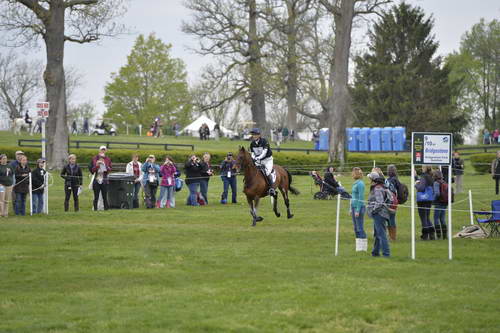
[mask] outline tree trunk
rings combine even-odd
[[[57,0],[51,2],[50,9],[50,17],[46,26],[45,42],[47,55],[47,63],[44,75],[44,80],[46,88],[47,99],[50,104],[50,108],[46,134],[47,140],[47,158],[49,167],[60,169],[64,166],[64,162],[68,154],[68,134],[66,104],[66,97],[65,80],[63,60],[64,58],[64,29],[65,11],[63,1]]]
[[[350,103],[350,96],[348,88],[348,75],[352,25],[354,14],[354,10],[355,0],[344,0],[341,4],[340,12],[335,15],[335,35],[334,58],[333,70],[330,73],[330,86],[333,90],[328,99],[327,106],[329,119],[328,122],[330,134],[329,141],[329,161],[339,160],[343,163],[345,161],[346,117]]]
[[[287,126],[290,131],[296,130],[297,124],[297,113],[298,107],[297,102],[298,80],[298,73],[296,44],[297,40],[296,14],[293,8],[293,3],[287,2],[288,11],[287,28],[287,41],[288,45],[287,60],[287,79],[286,83],[287,93],[287,105],[288,109],[287,120]]]
[[[260,47],[257,30],[257,16],[256,0],[248,0],[249,12],[249,49],[250,85],[249,89],[250,93],[251,108],[252,118],[258,127],[265,128],[266,126],[266,114],[265,97],[263,76],[264,72],[262,67]]]

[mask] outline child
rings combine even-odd
[[[160,208],[175,208],[175,176],[177,172],[175,165],[171,158],[167,156],[164,163],[160,168],[160,172],[162,179],[160,191]]]
[[[32,173],[32,198],[33,200],[32,205],[32,209],[34,214],[38,214],[42,213],[44,202],[44,198],[45,176],[46,172],[44,168],[45,166],[45,159],[37,159],[37,168],[34,169]]]
[[[74,210],[75,212],[79,211],[79,201],[78,192],[81,191],[82,183],[82,171],[76,162],[76,155],[72,154],[68,156],[68,163],[61,172],[61,177],[64,178],[65,182],[64,186],[65,194],[64,209],[66,213],[69,209],[69,202],[71,194],[73,194],[74,206]]]

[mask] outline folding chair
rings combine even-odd
[[[500,200],[493,200],[491,203],[491,211],[489,212],[475,211],[476,220],[481,229],[489,234],[489,237],[500,237]],[[484,216],[489,216],[488,218],[484,218]],[[482,225],[485,225],[486,231]]]

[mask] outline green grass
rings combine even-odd
[[[309,177],[294,177],[302,195],[291,199],[295,219],[274,218],[268,200],[263,201],[260,213],[266,219],[255,228],[250,227],[250,218],[242,193],[238,194],[239,204],[223,206],[218,203],[221,186],[219,177],[210,181],[210,206],[185,207],[186,189],[177,194],[178,207],[173,209],[91,212],[91,193],[86,189],[81,198],[82,211],[78,213],[62,211],[62,183],[58,178],[51,189],[50,216],[14,217],[0,220],[0,332],[174,332],[199,331],[278,332],[282,331],[345,332],[494,332],[500,327],[500,280],[499,239],[473,240],[454,240],[454,261],[447,260],[447,241],[417,242],[417,261],[410,260],[410,222],[408,209],[400,208],[398,215],[398,241],[391,244],[392,259],[376,258],[354,252],[354,238],[346,202],[341,203],[340,256],[334,257],[336,201],[316,201],[312,199],[313,187]],[[486,208],[493,195],[493,187],[488,176],[465,176],[465,187],[474,189],[475,209]],[[453,216],[453,232],[469,223],[468,213],[456,211]],[[459,194],[455,209],[468,210],[464,194]],[[365,224],[371,247],[373,229],[371,220],[366,217]],[[340,179],[349,190],[351,181],[345,176]]]
[[[177,143],[184,144],[190,144],[194,145],[196,151],[214,149],[221,150],[234,151],[239,145],[246,146],[250,145],[248,141],[238,140],[232,141],[226,138],[221,138],[220,141],[211,140],[207,141],[201,141],[197,138],[188,136],[182,136],[177,138],[173,136],[165,136],[161,138],[156,138],[144,136],[130,135],[119,135],[115,137],[109,136],[70,135],[70,140],[98,141],[111,142],[122,142],[159,143],[163,144],[168,143],[173,144]],[[39,134],[31,136],[24,132],[19,135],[15,135],[11,132],[7,131],[0,131],[0,145],[7,145],[18,146],[18,139],[41,139]],[[285,143],[282,143],[280,147],[285,148],[295,148],[310,149],[314,148],[314,143],[310,141],[289,141]],[[274,143],[271,143],[273,147],[275,147]]]

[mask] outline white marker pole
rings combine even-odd
[[[452,168],[451,159],[450,162],[448,172],[448,236],[449,256],[449,260],[452,260]]]
[[[48,197],[49,199],[48,192],[48,174],[49,173],[45,172],[44,177],[44,192],[43,197],[44,195],[44,204],[43,209],[44,213],[48,215]]]
[[[414,170],[413,157],[414,153],[413,148],[414,133],[412,133],[412,137],[411,158],[411,194],[410,192],[411,198],[411,257],[414,261],[415,259],[415,206],[415,178],[414,180],[415,174]]]
[[[340,194],[338,194],[337,197],[337,203],[336,222],[336,231],[335,250],[335,256],[338,256],[339,238],[339,229],[340,211]]]
[[[474,224],[473,211],[472,193],[472,192],[473,191],[469,190],[469,199],[470,215],[470,224],[472,225]]]
[[[29,190],[30,208],[30,215],[33,215],[33,204],[32,187],[32,176],[30,171],[29,176]]]
[[[42,145],[42,158],[45,159],[46,159],[46,118],[42,119],[42,137],[41,141]]]

